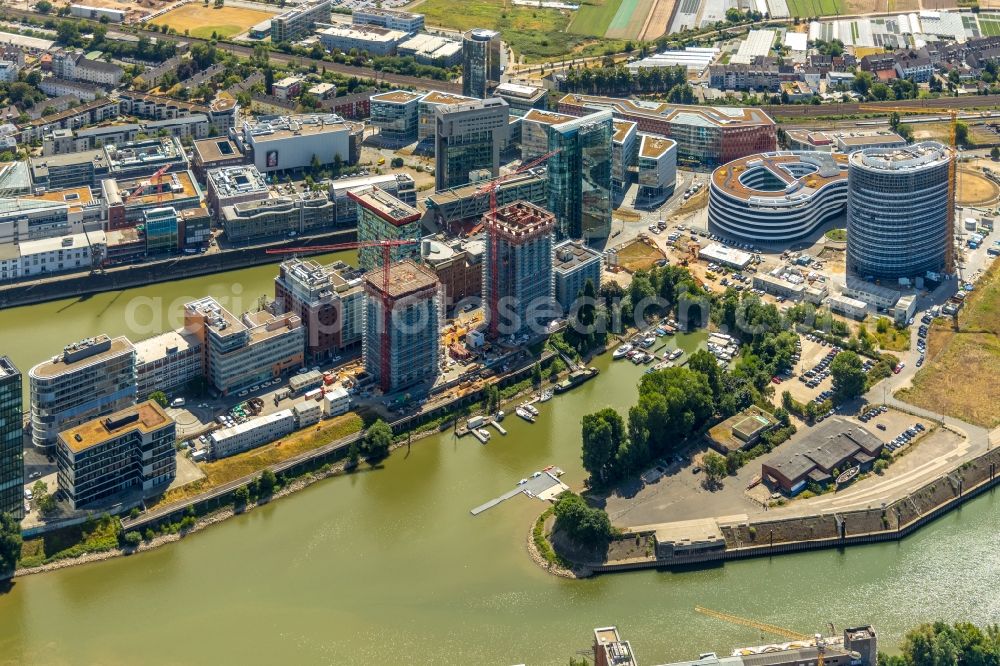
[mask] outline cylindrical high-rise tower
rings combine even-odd
[[[855,152],[849,157],[847,269],[848,273],[867,279],[895,280],[922,276],[928,272],[943,272],[946,268],[948,246],[953,240],[949,237],[948,220],[949,197],[948,192],[949,165],[952,155],[949,149],[937,142],[925,142],[906,147],[867,149]]]

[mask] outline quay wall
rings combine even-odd
[[[135,530],[142,531],[147,528],[179,520],[190,508],[200,515],[232,503],[232,495],[237,488],[247,485],[258,477],[260,471],[217,487],[195,497],[150,510],[134,518],[121,516],[121,525],[125,531]],[[401,435],[435,419],[448,416],[438,427],[439,433],[456,427],[464,409],[482,400],[484,386],[436,405],[432,408],[399,418],[389,424],[396,436]],[[269,467],[276,475],[283,474],[292,477],[316,470],[328,463],[332,464],[346,458],[350,445],[364,436],[363,430]],[[498,378],[496,384],[502,388],[530,378],[535,362],[532,360]],[[554,356],[553,352],[547,350],[538,361],[543,364]]]
[[[114,291],[245,268],[280,261],[280,256],[266,254],[267,249],[349,242],[355,238],[356,232],[352,229],[338,231],[316,236],[197,255],[182,255],[161,260],[112,268],[92,274],[84,273],[56,275],[28,282],[17,282],[0,286],[0,309],[34,304],[67,298],[83,297],[108,291]]]
[[[652,558],[637,558],[626,561],[585,564],[586,568],[598,574],[639,569],[680,567],[789,553],[899,540],[966,502],[995,487],[1000,481],[1000,449],[994,449],[927,483],[904,497],[885,505],[877,504],[863,510],[795,517],[770,517],[765,514],[751,518],[744,524],[721,526],[727,543],[724,550],[668,559]]]

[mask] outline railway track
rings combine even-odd
[[[315,65],[319,69],[323,68],[327,70],[348,76],[353,76],[391,83],[398,86],[451,93],[461,93],[462,89],[459,83],[381,72],[372,68],[347,65],[272,51],[269,59],[277,63],[307,66]],[[158,31],[139,28],[134,34],[173,42],[208,43],[212,40],[181,35],[162,34]],[[254,48],[225,42],[219,41],[215,43],[217,49],[243,57],[250,57]],[[4,6],[0,8],[0,16],[27,18],[35,20],[46,17],[35,12]],[[109,29],[107,39],[115,41],[115,33],[123,33],[124,31]],[[87,19],[73,17],[75,21],[96,24],[100,22]]]

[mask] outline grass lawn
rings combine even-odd
[[[504,41],[510,45],[518,56],[524,56],[530,63],[556,59],[572,53],[579,55],[598,55],[608,48],[616,48],[620,50],[623,43],[566,32],[573,13],[552,9],[543,9],[528,7],[506,6],[504,0],[472,0],[462,3],[461,11],[456,11],[454,0],[427,0],[414,10],[424,14],[427,25],[438,26],[463,31],[478,27],[496,29],[502,33]],[[622,0],[604,0],[616,6]]]
[[[582,4],[571,21],[568,31],[575,34],[597,37],[603,37],[623,0],[591,0],[586,4]]]
[[[19,566],[24,567],[38,566],[47,562],[79,556],[87,553],[108,551],[118,547],[118,520],[113,518],[100,519],[48,533],[41,537],[23,540]]]
[[[846,13],[846,9],[845,0],[787,0],[787,4],[791,17],[798,17],[835,16]]]
[[[869,331],[878,341],[879,347],[884,351],[889,351],[898,352],[905,351],[910,349],[910,334],[908,329],[899,329],[895,325],[890,323],[887,329],[884,333],[880,332],[873,325]]]
[[[198,481],[171,490],[156,500],[149,503],[150,507],[175,502],[192,497],[210,489],[258,472],[269,466],[315,449],[361,430],[363,426],[361,417],[353,413],[349,413],[292,434],[277,441],[246,452],[215,461],[205,463],[200,467],[206,476]]]
[[[825,236],[829,239],[836,242],[846,242],[847,238],[847,233],[846,229],[839,229],[832,229],[826,232]]]
[[[989,428],[1000,426],[1000,382],[995,381],[1000,372],[1000,268],[994,265],[967,301],[959,316],[959,332],[954,332],[950,326],[935,325],[931,330],[928,345],[928,362],[915,376],[912,387],[898,392],[897,397],[918,406],[965,420]]]
[[[219,8],[212,6],[206,7],[197,3],[191,3],[170,11],[149,22],[154,25],[167,25],[183,35],[186,29],[192,37],[210,38],[213,32],[220,37],[225,38],[242,33],[258,23],[274,16],[273,12],[226,6]]]

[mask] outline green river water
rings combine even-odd
[[[636,399],[636,382],[644,368],[599,358],[600,377],[541,406],[542,415],[534,426],[513,417],[506,420],[509,436],[494,435],[488,446],[446,434],[422,440],[393,454],[381,468],[315,484],[304,491],[151,552],[20,579],[0,599],[0,662],[31,664],[349,663],[362,664],[564,664],[579,650],[588,649],[593,626],[618,625],[645,665],[776,639],[694,613],[695,604],[739,614],[809,633],[856,623],[874,623],[884,649],[894,649],[905,629],[922,620],[967,618],[977,622],[1000,621],[997,496],[989,493],[902,542],[746,561],[684,572],[643,571],[570,582],[545,574],[528,559],[524,543],[542,502],[519,496],[473,519],[469,509],[510,489],[521,478],[548,464],[560,465],[574,488],[584,479],[579,460],[579,419],[605,404],[624,410]],[[158,308],[206,293],[232,297],[236,283],[243,306],[250,307],[260,293],[271,294],[275,267],[267,266],[94,297],[0,311],[0,353],[8,353],[23,371],[71,341],[99,332],[142,338],[177,323],[149,316]]]

